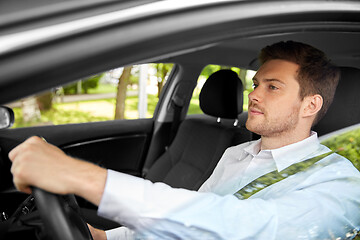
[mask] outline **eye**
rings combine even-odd
[[[253,83],[252,86],[253,89],[256,89],[258,86],[258,84]]]
[[[275,87],[277,86],[271,85],[268,87],[272,90],[277,90],[279,88]]]

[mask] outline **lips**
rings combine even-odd
[[[262,115],[263,113],[259,110],[252,108],[253,109],[249,109],[251,110],[249,111],[251,115]]]
[[[262,111],[259,107],[255,106],[250,106],[249,109],[249,114],[254,115],[262,115],[264,114],[263,109]]]

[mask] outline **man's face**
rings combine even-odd
[[[299,66],[294,63],[282,60],[270,60],[263,64],[259,69],[253,79],[254,85],[254,91],[249,94],[249,105],[248,118],[246,124],[247,129],[260,135],[266,137],[273,137],[291,133],[296,127],[299,121],[299,111],[302,102],[299,95],[299,84],[296,78]]]

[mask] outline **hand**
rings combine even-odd
[[[50,144],[38,137],[31,137],[15,148],[9,154],[9,158],[13,163],[11,169],[15,186],[21,191],[31,194],[31,186],[35,186],[50,192],[60,194],[76,194],[85,198],[94,204],[99,205],[105,185],[107,171],[93,164],[69,157],[65,153],[55,146]]]
[[[39,137],[31,137],[15,148],[9,153],[9,159],[13,162],[11,170],[14,178],[14,184],[19,190],[27,193],[31,193],[30,186],[36,186],[45,190],[61,194],[65,194],[72,190],[65,189],[62,185],[57,183],[53,186],[49,185],[53,182],[54,177],[56,177],[57,173],[67,173],[68,162],[69,160],[67,156],[59,149],[54,146],[49,144]]]
[[[97,229],[93,227],[89,224],[88,225],[89,229],[94,240],[107,240],[107,237],[105,231],[98,229]]]

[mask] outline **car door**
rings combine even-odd
[[[43,137],[49,142],[59,147],[72,156],[87,160],[111,169],[136,175],[140,175],[140,171],[143,160],[147,150],[152,133],[153,127],[153,119],[124,120],[89,123],[61,125],[59,126],[48,126],[14,129],[5,130],[0,133],[1,139],[7,142],[1,143],[4,149],[6,145],[10,149],[15,145],[23,141],[27,138],[34,135]],[[5,144],[10,141],[13,144]]]
[[[9,169],[11,165],[8,159],[7,154],[11,149],[31,136],[41,136],[50,143],[59,147],[69,155],[92,162],[101,166],[118,171],[140,176],[142,168],[150,143],[153,132],[154,122],[154,117],[149,118],[133,119],[113,120],[64,124],[58,125],[49,125],[41,126],[42,123],[35,124],[35,126],[8,129],[0,131],[2,160],[2,164],[1,171],[1,189],[11,186],[11,178]],[[96,106],[97,101],[93,101],[92,105]],[[71,120],[71,116],[68,116],[69,120]],[[80,104],[78,102],[73,104]]]
[[[150,64],[133,65],[134,72],[130,76],[139,79],[139,69],[146,65],[147,72],[145,80],[136,80],[134,86],[129,83],[127,89],[127,97],[124,102],[125,106],[123,119],[114,120],[116,101],[114,97],[118,92],[118,86],[120,74],[110,79],[106,78],[98,88],[106,86],[116,90],[110,93],[110,97],[103,99],[105,94],[54,95],[52,99],[52,108],[39,114],[44,116],[34,121],[25,122],[24,117],[28,112],[28,100],[37,99],[35,106],[40,106],[39,99],[44,93],[38,94],[7,104],[15,110],[15,123],[12,128],[0,130],[1,159],[0,164],[0,189],[4,190],[13,188],[12,178],[10,170],[11,164],[7,155],[15,146],[32,136],[40,136],[50,143],[60,148],[68,155],[92,162],[105,168],[137,176],[142,176],[143,169],[150,147],[152,150],[151,154],[152,161],[164,151],[167,140],[170,135],[171,121],[164,121],[159,119],[159,114],[163,118],[168,118],[168,110],[159,113],[160,105],[165,105],[164,109],[169,109],[172,96],[180,93],[184,94],[183,90],[179,92],[179,83],[173,84],[173,82],[179,82],[185,71],[180,71],[178,66],[173,64],[166,64],[167,70],[163,71],[161,77],[164,81],[161,93],[158,86],[160,72],[153,72],[160,67],[164,67],[163,63]],[[103,73],[105,75],[119,70],[123,71],[123,67]],[[139,105],[145,105],[141,111]],[[191,87],[186,89],[191,92]],[[178,87],[168,87],[174,85]],[[143,88],[142,93],[139,88]],[[83,119],[83,115],[88,116]]]

